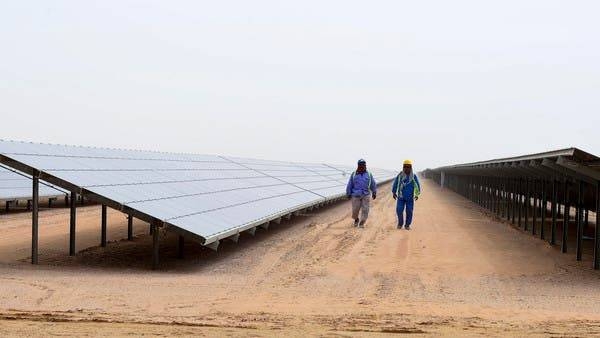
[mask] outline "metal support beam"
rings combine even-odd
[[[556,242],[557,216],[558,206],[558,183],[556,179],[553,179],[552,186],[552,198],[551,211],[552,215],[551,228],[551,235],[550,244],[555,246]]]
[[[470,176],[468,177],[467,188],[467,198],[471,200],[472,202],[472,177]]]
[[[497,186],[497,212],[496,210],[497,215],[501,218],[504,216],[503,211],[503,195],[504,191],[502,181],[499,177],[497,180],[496,178]]]
[[[491,178],[487,177],[486,180],[486,208],[490,211],[494,210],[493,209],[492,191],[491,184]]]
[[[475,177],[474,186],[473,185],[474,195],[474,202],[479,205],[480,203],[479,185],[480,177]]]
[[[562,237],[561,250],[562,253],[567,253],[567,249],[568,231],[570,217],[569,184],[567,178],[564,181],[564,204],[563,227]]]
[[[525,208],[524,213],[524,228],[522,228],[526,231],[528,230],[529,212],[531,199],[530,192],[530,180],[526,179],[524,208]]]
[[[495,187],[494,191],[495,205],[494,211],[496,215],[500,216],[501,208],[500,204],[501,200],[501,196],[502,190],[500,184],[499,179],[494,179],[494,183]]]
[[[510,222],[511,216],[511,187],[510,180],[508,177],[505,181],[505,214],[507,222]]]
[[[488,183],[487,181],[488,187],[488,207],[489,211],[493,213],[495,205],[494,204],[494,185],[493,178],[488,178]]]
[[[539,200],[537,190],[538,183],[535,179],[533,182],[533,196],[532,194],[533,200],[532,221],[531,233],[535,236],[536,234],[537,217],[538,209],[538,204]]]
[[[505,193],[505,189],[504,182],[503,180],[499,178],[497,182],[498,182],[498,215],[501,219],[505,217],[504,199]]]
[[[486,177],[484,177],[483,182],[483,206],[485,209],[489,209],[489,201],[488,182],[488,178]]]
[[[132,215],[128,215],[127,218],[128,226],[127,235],[127,239],[130,241],[134,240],[133,239],[133,217]]]
[[[576,231],[577,235],[576,240],[576,257],[577,261],[582,261],[582,249],[583,227],[583,216],[582,214],[583,204],[584,182],[579,180],[578,191],[578,197],[576,209],[576,219],[577,227]]]
[[[490,179],[491,178],[487,177],[485,179],[485,188],[484,186],[485,192],[485,208],[491,211],[491,196]]]
[[[39,204],[39,172],[34,172],[32,179],[32,234],[32,251],[31,264],[38,264],[38,244],[39,226],[38,222]]]
[[[501,178],[502,190],[503,192],[501,198],[502,209],[502,213],[501,218],[505,219],[508,221],[510,217],[509,214],[509,193],[510,189],[509,182],[507,178]]]
[[[518,208],[517,197],[517,181],[515,178],[512,183],[512,202],[511,200],[512,208],[512,224],[516,224],[517,206]]]
[[[498,214],[499,209],[498,208],[498,201],[499,191],[500,193],[497,183],[497,181],[494,177],[492,180],[492,211],[493,213]]]
[[[495,204],[494,211],[496,215],[500,216],[501,209],[500,204],[500,199],[502,191],[498,179],[494,179],[495,188],[494,189],[494,194]]]
[[[485,203],[484,188],[484,178],[482,177],[480,177],[478,184],[479,203],[480,207],[484,207]]]
[[[491,210],[493,214],[497,213],[497,208],[498,204],[497,203],[497,191],[496,180],[497,179],[493,178],[491,180]]]
[[[542,186],[542,192],[541,213],[541,219],[540,238],[545,241],[545,226],[546,222],[547,204],[548,204],[547,197],[547,181],[543,179]]]
[[[71,198],[69,199],[70,209],[70,239],[69,254],[74,257],[76,250],[76,198],[72,198],[78,194],[75,192],[71,192]]]
[[[494,192],[495,186],[493,177],[487,177],[486,180],[486,191],[487,209],[491,212],[495,211],[494,210]]]
[[[585,212],[584,219],[584,226],[583,235],[586,236],[587,231],[589,227],[589,210],[586,208],[584,208],[584,214]]]
[[[521,217],[523,213],[523,203],[521,203],[522,199],[521,193],[523,192],[523,180],[519,178],[518,198],[519,200],[519,229],[521,226]]]
[[[106,247],[107,243],[107,207],[106,205],[102,205],[101,212],[101,245],[102,247]]]
[[[471,198],[474,203],[478,203],[477,202],[476,186],[477,178],[476,177],[471,177]]]

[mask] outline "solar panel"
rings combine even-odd
[[[10,201],[31,199],[32,193],[32,181],[31,176],[0,166],[0,201]],[[40,197],[54,197],[65,196],[66,192],[62,189],[46,183],[41,183],[39,189],[39,193]]]
[[[29,143],[6,141],[0,141],[0,161],[4,156],[4,162],[16,161],[29,167],[39,170],[53,179],[80,187],[84,194],[91,193],[196,235],[207,245],[295,211],[345,195],[345,187],[353,168],[318,164],[309,164],[208,155],[169,153]],[[395,174],[386,170],[370,169],[377,181],[382,182],[392,179]]]

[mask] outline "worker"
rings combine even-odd
[[[396,213],[397,211],[398,221],[397,228],[400,229],[406,224],[406,230],[410,230],[413,218],[414,202],[418,199],[421,192],[420,183],[417,176],[413,173],[412,162],[411,160],[405,160],[403,164],[403,170],[395,179],[392,186],[392,191],[393,197],[397,202]],[[406,223],[404,223],[404,209],[406,209]]]
[[[352,217],[354,220],[354,227],[358,227],[363,228],[367,219],[369,214],[370,202],[371,198],[376,200],[377,188],[376,182],[371,173],[367,171],[366,162],[363,158],[358,161],[357,170],[352,173],[347,185],[346,194],[348,198],[352,200]],[[360,219],[358,214],[362,211],[362,216]]]

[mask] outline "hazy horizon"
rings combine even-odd
[[[171,2],[142,1],[96,2],[56,1],[51,3],[30,1],[0,2],[0,139],[76,145],[224,155],[294,161],[355,165],[358,158],[365,158],[370,166],[398,170],[406,157],[414,160],[417,169],[575,147],[599,155],[600,93],[600,25],[596,18],[600,2],[537,1],[489,3],[470,1],[413,3],[390,1],[364,2],[346,1],[283,3],[277,1]]]

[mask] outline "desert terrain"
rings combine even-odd
[[[251,235],[242,235],[238,243],[224,242],[217,253],[187,241],[184,259],[177,259],[177,237],[169,233],[161,233],[161,268],[157,271],[151,270],[151,242],[147,224],[136,221],[134,241],[126,241],[126,217],[115,210],[108,213],[109,245],[105,248],[100,248],[100,209],[97,205],[78,208],[77,240],[78,252],[75,257],[68,257],[68,209],[49,209],[40,213],[40,266],[29,264],[31,232],[29,213],[0,214],[0,336],[56,335],[79,336],[181,335],[186,336],[360,336],[375,337],[396,334],[422,335],[551,336],[583,336],[600,335],[600,272],[591,269],[591,244],[587,243],[583,262],[577,262],[572,252],[567,254],[493,216],[464,198],[423,179],[423,196],[416,204],[415,219],[412,231],[396,230],[395,203],[387,185],[382,186],[365,229],[353,229],[348,202],[340,203],[304,214]]]

